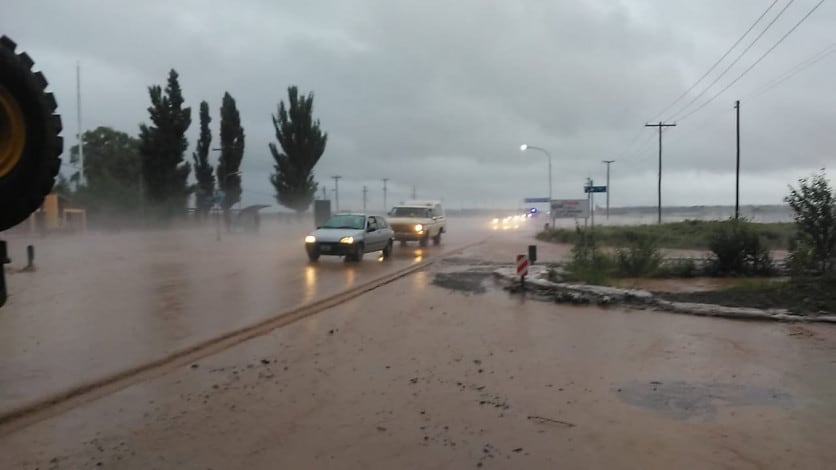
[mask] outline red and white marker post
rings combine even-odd
[[[529,260],[527,255],[523,254],[518,254],[516,257],[516,271],[518,276],[520,276],[521,286],[524,287],[525,285],[525,279],[529,272]]]

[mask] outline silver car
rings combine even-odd
[[[391,255],[394,235],[392,230],[384,217],[361,214],[336,214],[331,217],[321,226],[317,230],[305,237],[305,245],[308,256],[311,261],[317,261],[321,255],[327,255],[344,256],[346,261],[360,261],[365,253],[383,251],[383,257],[387,258]]]

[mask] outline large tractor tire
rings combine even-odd
[[[5,230],[21,222],[41,206],[44,198],[53,188],[55,178],[60,168],[60,156],[63,150],[62,127],[60,116],[55,113],[57,105],[53,95],[45,91],[48,83],[42,73],[32,71],[33,62],[26,53],[15,53],[16,44],[4,35],[0,40],[0,231]]]

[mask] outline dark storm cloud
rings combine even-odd
[[[147,85],[163,82],[169,67],[179,70],[186,100],[194,110],[201,99],[209,101],[216,127],[221,95],[227,90],[238,100],[248,145],[244,161],[245,202],[271,202],[267,178],[273,167],[266,144],[274,139],[270,116],[290,83],[316,93],[316,113],[330,136],[328,149],[316,171],[323,184],[334,186],[329,176],[339,174],[342,206],[360,207],[362,185],[369,186],[371,207],[381,205],[381,177],[391,177],[392,201],[408,197],[415,184],[421,197],[443,197],[455,205],[516,205],[520,197],[544,195],[548,187],[543,155],[519,152],[523,142],[547,147],[554,157],[555,196],[576,197],[585,176],[603,177],[602,159],[619,159],[613,167],[614,205],[645,204],[654,202],[655,138],[642,124],[699,77],[768,5],[767,1],[457,1],[357,1],[348,2],[60,1],[5,2],[2,29],[30,52],[51,81],[64,114],[69,143],[75,130],[75,62],[82,63],[85,127],[109,125],[131,133],[147,118]],[[834,139],[831,111],[836,99],[829,91],[834,62],[825,61],[768,94],[744,102],[744,202],[779,202],[787,183],[829,163]],[[681,204],[730,202],[734,137],[732,103],[830,42],[833,7],[827,4],[733,89],[665,135],[666,200]],[[735,77],[805,13],[815,2],[798,1],[720,85]]]

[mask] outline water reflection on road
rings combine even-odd
[[[441,246],[395,246],[391,258],[383,261],[378,253],[369,253],[361,263],[345,262],[341,257],[322,257],[317,263],[309,263],[301,241],[308,226],[281,226],[256,234],[230,234],[217,243],[212,233],[199,231],[131,233],[67,238],[55,237],[38,241],[41,264],[37,273],[9,277],[12,296],[0,315],[0,376],[2,380],[0,411],[16,408],[35,399],[169,354],[198,342],[324,298],[486,236],[488,232],[477,222],[450,220],[450,230]],[[420,276],[414,285],[417,290],[423,285]]]

